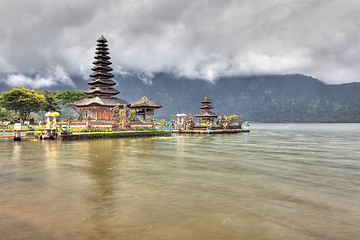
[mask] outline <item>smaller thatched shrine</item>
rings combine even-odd
[[[154,109],[158,109],[162,107],[162,105],[155,101],[150,99],[145,96],[144,97],[130,104],[130,109],[132,109],[136,110],[136,116],[141,116],[143,120],[143,122],[148,123],[152,122],[154,118]]]
[[[219,116],[218,115],[210,111],[210,109],[214,108],[210,105],[211,101],[206,97],[201,101],[202,105],[201,107],[199,108],[203,110],[203,111],[195,115],[195,117],[201,119],[201,123],[206,123],[211,122],[213,125],[215,119]]]

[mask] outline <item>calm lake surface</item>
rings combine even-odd
[[[8,140],[0,140],[0,239],[28,239],[32,240],[47,239],[147,239],[153,240],[166,239],[242,239],[247,240],[256,239],[352,239],[360,239],[360,124],[259,124],[253,123],[250,133],[206,136],[177,135],[173,138],[100,140],[69,142],[47,141],[29,141],[15,142]]]

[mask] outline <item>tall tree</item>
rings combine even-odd
[[[19,114],[20,117],[23,121],[28,119],[31,113],[32,112],[36,112],[40,111],[42,106],[45,104],[46,100],[44,95],[36,93],[36,91],[20,86],[18,88],[14,88],[8,92],[4,91],[0,97],[0,105],[4,108],[11,110]]]
[[[59,106],[60,102],[58,99],[56,99],[57,92],[45,89],[41,90],[37,90],[37,93],[40,94],[44,95],[46,101],[45,102],[41,108],[41,110],[43,113],[43,118],[45,114],[47,112],[51,112],[55,111],[59,112],[61,111],[61,107]]]
[[[67,111],[68,112],[69,112],[69,108],[72,108],[78,115],[78,117],[81,121],[83,113],[83,112],[76,108],[73,104],[75,102],[82,99],[87,97],[87,95],[81,90],[62,90],[61,92],[57,93],[58,94],[54,97],[59,100],[62,105],[64,105]]]

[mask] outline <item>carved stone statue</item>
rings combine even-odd
[[[188,126],[190,130],[194,128],[195,122],[195,121],[192,115],[191,114],[188,118]]]
[[[230,124],[229,119],[230,118],[226,115],[224,118],[223,123],[224,121],[224,128],[227,129],[228,128]]]
[[[111,118],[111,119],[116,121],[118,124],[119,120],[119,114],[120,108],[118,103],[117,105],[110,110]]]

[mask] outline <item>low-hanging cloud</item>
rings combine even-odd
[[[212,81],[223,76],[279,74],[301,73],[313,76],[327,83],[338,83],[359,81],[360,32],[358,31],[360,24],[360,2],[356,0],[343,1],[339,0],[275,0],[271,1],[261,0],[224,1],[206,0],[195,1],[177,0],[121,0],[98,1],[92,0],[73,0],[50,1],[42,0],[24,1],[3,0],[0,4],[0,69],[1,81],[13,86],[25,83],[37,88],[63,84],[68,85],[73,84],[69,76],[83,76],[86,80],[90,72],[97,38],[103,34],[108,40],[115,75],[130,72],[144,76],[151,76],[157,72],[166,72],[191,78],[202,78]]]
[[[59,66],[54,67],[56,68],[52,68],[45,72],[46,73],[37,74],[34,76],[29,77],[24,75],[20,73],[14,74],[9,74],[7,77],[7,83],[11,86],[29,86],[36,88],[51,87],[55,85],[60,85],[75,86],[71,79],[65,71]]]

